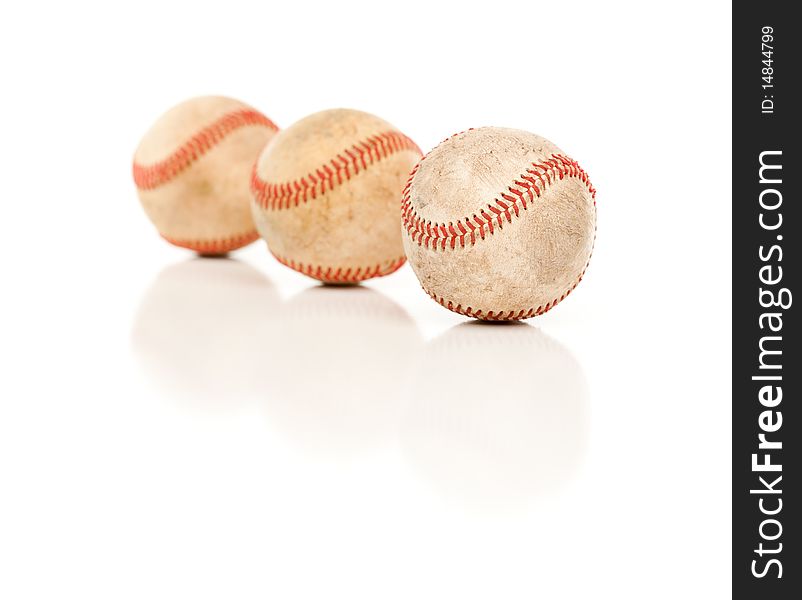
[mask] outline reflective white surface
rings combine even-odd
[[[383,447],[396,448],[417,474],[436,491],[467,505],[495,509],[526,506],[532,498],[559,485],[575,472],[587,444],[587,391],[583,370],[569,350],[532,325],[522,323],[494,324],[464,321],[427,342],[412,317],[399,305],[371,287],[313,285],[282,301],[272,283],[261,273],[240,260],[194,258],[164,268],[145,295],[133,325],[132,344],[143,374],[184,410],[230,415],[246,406],[259,407],[268,425],[296,449],[324,459],[354,459]]]
[[[228,3],[214,8],[142,1],[135,10],[114,4],[0,7],[0,50],[5,58],[0,150],[3,210],[0,239],[0,599],[358,599],[727,598],[730,584],[730,223],[729,4],[677,3],[661,13],[638,2],[481,5],[412,2],[400,5]],[[129,164],[139,136],[165,108],[187,96],[221,92],[252,102],[283,127],[314,110],[343,105],[371,111],[391,121],[427,149],[457,130],[489,124],[524,128],[545,135],[583,163],[598,190],[599,236],[586,278],[564,302],[543,316],[519,325],[482,325],[447,311],[427,297],[408,268],[355,288],[324,287],[275,263],[260,242],[223,260],[197,259],[159,239],[137,205]]]

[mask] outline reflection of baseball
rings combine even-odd
[[[145,135],[135,153],[133,173],[139,196],[146,213],[161,235],[169,242],[205,254],[222,254],[246,245],[258,237],[250,215],[248,181],[251,168],[259,153],[278,129],[268,118],[252,108],[236,100],[220,97],[200,97],[177,105],[162,116]]]
[[[142,300],[132,331],[132,345],[143,369],[154,382],[181,402],[212,409],[230,409],[248,398],[254,368],[253,358],[258,352],[265,358],[264,339],[270,335],[281,302],[274,288],[264,275],[246,264],[233,260],[203,260],[197,258],[166,267],[159,275]]]
[[[272,424],[287,434],[305,450],[326,455],[351,456],[394,439],[403,406],[403,395],[411,364],[420,351],[422,340],[413,320],[402,308],[376,291],[365,286],[340,289],[317,285],[288,300],[271,330],[261,337],[264,347],[255,353],[258,378],[253,387],[262,391],[263,403]]]
[[[582,279],[593,247],[596,220],[595,191],[583,169],[549,141],[537,135],[518,130],[487,127],[459,133],[439,145],[417,164],[405,189],[402,207],[404,249],[425,291],[446,308],[464,315],[487,320],[515,320],[541,315],[566,297]]]
[[[447,498],[455,499],[469,507],[504,508],[525,507],[536,497],[560,488],[575,473],[585,449],[587,437],[587,390],[582,368],[569,350],[534,327],[518,324],[498,328],[475,322],[467,322],[454,327],[428,344],[421,354],[418,368],[414,369],[407,415],[401,431],[402,447],[419,474]]]
[[[398,207],[405,181],[420,152],[415,143],[388,123],[372,115],[354,110],[338,109],[325,111],[306,117],[280,133],[262,152],[252,176],[253,212],[257,228],[268,244],[270,250],[280,262],[311,277],[330,283],[354,283],[373,277],[389,274],[401,266],[405,260],[398,225]]]

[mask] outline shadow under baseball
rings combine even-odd
[[[422,479],[447,500],[472,510],[497,512],[526,509],[534,499],[557,489],[576,472],[587,443],[587,388],[581,366],[568,349],[533,326],[518,323],[501,328],[471,322],[457,325],[429,343],[423,351],[413,379],[409,403],[400,434],[403,451]]]

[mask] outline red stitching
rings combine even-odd
[[[585,271],[584,269],[573,285],[558,298],[536,308],[525,309],[518,311],[490,311],[486,313],[480,309],[476,310],[471,307],[463,308],[461,304],[457,304],[436,295],[422,286],[423,290],[434,300],[444,307],[453,312],[476,319],[494,321],[510,321],[526,319],[544,314],[553,308],[568,296],[577,286],[581,281],[584,275]]]
[[[420,217],[412,205],[410,196],[411,186],[419,165],[424,161],[425,156],[412,171],[403,192],[402,209],[402,220],[404,228],[413,241],[424,247],[445,250],[447,246],[454,250],[458,242],[461,247],[465,247],[465,234],[463,224],[471,229],[470,244],[474,245],[476,241],[475,229],[478,229],[479,237],[485,240],[485,228],[491,235],[495,233],[495,228],[502,229],[505,222],[512,223],[513,216],[517,218],[528,206],[524,196],[528,196],[531,202],[538,197],[555,182],[566,177],[574,177],[579,179],[587,186],[596,207],[595,199],[596,191],[586,173],[577,162],[561,154],[552,154],[551,158],[540,163],[534,162],[507,189],[472,216],[456,221],[461,233],[455,233],[453,221],[446,224],[431,222]],[[472,225],[471,218],[476,225]]]
[[[253,109],[241,109],[226,114],[208,126],[202,129],[165,159],[150,165],[133,164],[133,174],[135,183],[138,188],[144,190],[150,190],[166,183],[181,173],[213,147],[221,142],[224,138],[237,129],[248,125],[264,126],[277,132],[278,127],[266,116]]]
[[[202,254],[223,254],[245,246],[259,238],[258,232],[254,229],[253,231],[242,234],[212,240],[182,239],[172,238],[162,234],[163,239],[174,245],[185,248],[190,249]]]
[[[382,264],[366,267],[330,267],[300,263],[293,260],[279,256],[271,251],[274,257],[282,264],[296,271],[319,280],[332,283],[357,283],[369,279],[388,275],[398,270],[407,261],[405,256],[396,259],[383,267]]]
[[[251,187],[257,204],[265,210],[279,210],[291,208],[323,194],[346,181],[371,165],[397,152],[408,150],[421,154],[419,147],[409,138],[400,132],[390,131],[370,136],[366,140],[358,142],[337,154],[333,159],[307,175],[293,181],[274,183],[264,181],[259,177],[255,164],[252,172]]]

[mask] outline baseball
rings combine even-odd
[[[519,320],[543,314],[564,299],[578,284],[586,269],[594,244],[596,220],[595,191],[585,171],[551,142],[535,134],[513,129],[485,127],[456,134],[436,147],[415,166],[405,187],[402,204],[403,242],[408,259],[424,290],[444,307],[461,314],[483,320]]]
[[[143,208],[163,238],[174,245],[190,249],[205,255],[220,255],[244,246],[258,238],[250,211],[249,177],[252,165],[265,145],[275,134],[277,127],[270,119],[246,104],[226,97],[200,97],[179,104],[163,115],[143,137],[134,155],[133,176]]]
[[[420,156],[420,150],[412,140],[385,121],[367,113],[345,109],[336,109],[313,114],[280,132],[261,154],[254,169],[251,182],[253,215],[258,230],[277,259],[286,266],[323,282],[346,284],[388,274],[398,269],[405,261],[399,226],[398,210],[402,191],[410,170]]]

